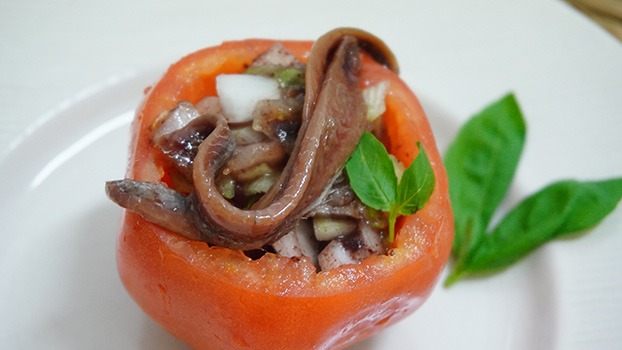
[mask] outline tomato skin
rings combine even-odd
[[[449,203],[446,175],[425,115],[417,99],[404,83],[391,71],[365,58],[363,73],[364,86],[389,80],[390,88],[387,98],[387,111],[383,117],[385,128],[385,142],[390,152],[407,164],[417,155],[416,141],[421,141],[431,161],[436,177],[436,187],[432,197],[423,209],[414,215],[399,218],[395,243],[388,255],[370,257],[358,265],[350,265],[327,272],[316,273],[312,264],[307,259],[297,260],[268,254],[254,262],[240,252],[187,239],[146,221],[132,212],[124,212],[117,247],[118,271],[125,287],[141,308],[172,334],[198,349],[342,349],[402,319],[421,305],[433,288],[447,260],[453,237],[453,219]],[[127,177],[158,182],[166,176],[160,155],[151,145],[151,126],[159,114],[184,99],[195,103],[202,97],[215,94],[214,80],[217,74],[240,72],[258,55],[274,44],[273,40],[248,40],[226,43],[191,54],[172,65],[158,83],[149,90],[132,126],[132,140]],[[280,41],[288,50],[304,62],[312,42]]]

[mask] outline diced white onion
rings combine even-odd
[[[272,245],[276,252],[280,255],[288,257],[295,257],[302,258],[303,256],[308,257],[317,267],[318,261],[317,244],[313,237],[312,227],[308,220],[299,220],[294,229],[290,232],[275,242]]]
[[[361,261],[371,255],[378,254],[384,254],[385,247],[383,245],[381,236],[368,224],[363,221],[360,226],[360,231],[357,237],[359,245],[359,249],[358,249],[352,253],[352,258],[358,261]]]
[[[390,154],[389,156],[393,164],[393,165],[396,175],[398,182],[399,183],[405,170],[405,166],[393,155]]]
[[[180,101],[177,106],[168,113],[168,115],[164,121],[156,130],[154,134],[154,139],[156,139],[169,134],[182,128],[188,124],[191,121],[199,116],[199,113],[193,104],[187,101]]]
[[[319,266],[322,271],[328,271],[347,264],[357,264],[360,262],[353,258],[350,250],[346,249],[341,241],[337,240],[332,240],[320,253],[318,256],[318,262]]]
[[[322,250],[318,256],[318,263],[321,270],[326,271],[348,264],[356,264],[368,257],[375,254],[385,254],[385,248],[382,242],[382,238],[368,223],[361,222],[359,226],[359,232],[352,236],[341,239],[334,239]],[[347,243],[348,247],[344,246],[344,240],[353,240]]]
[[[389,85],[389,84],[386,80],[375,85],[370,86],[363,90],[362,94],[365,102],[367,106],[367,117],[369,121],[373,121],[385,112],[386,108],[385,102],[385,98]]]
[[[250,121],[252,118],[252,113],[257,102],[268,99],[279,99],[280,93],[277,82],[273,79],[261,76],[244,74],[224,74],[216,77],[216,88],[219,96],[222,109],[225,116],[230,122],[239,123]]]
[[[327,218],[321,217],[313,217],[313,227],[315,236],[318,241],[328,241],[341,236],[349,234],[355,231],[357,226],[357,223],[351,220],[347,219]]]

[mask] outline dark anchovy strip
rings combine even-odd
[[[215,176],[219,168],[214,164],[222,158],[219,151],[220,143],[211,139],[214,133],[201,145],[195,161],[194,176],[197,204],[203,217],[201,230],[204,234],[203,240],[213,244],[242,249],[259,248],[276,240],[291,230],[297,222],[331,183],[335,173],[344,164],[366,127],[364,103],[360,94],[358,76],[361,62],[356,41],[351,35],[331,39],[330,46],[337,45],[331,62],[323,57],[319,62],[324,66],[318,67],[317,54],[310,57],[307,70],[313,72],[306,78],[319,74],[331,78],[319,80],[310,79],[306,89],[305,106],[302,123],[295,148],[281,176],[271,188],[256,204],[252,210],[239,209],[224,199],[217,190]],[[222,142],[226,142],[228,136],[223,133]],[[323,43],[320,39],[320,49]]]
[[[173,190],[159,183],[125,179],[123,180],[110,181],[106,183],[106,192],[109,197],[120,206],[137,213],[149,221],[176,232],[181,233],[190,238],[196,239],[200,239],[201,234],[194,224],[197,219],[197,212],[192,207],[188,198]]]

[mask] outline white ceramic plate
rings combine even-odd
[[[151,71],[112,78],[64,103],[18,137],[0,163],[0,349],[71,349],[100,348],[121,349],[182,349],[186,347],[149,320],[127,296],[117,277],[115,262],[115,241],[120,210],[105,198],[103,182],[124,176],[129,124],[144,87],[152,83],[161,71]],[[442,151],[466,117],[509,90],[515,90],[529,125],[527,147],[506,207],[549,182],[564,177],[590,179],[622,175],[622,101],[622,51],[618,45],[563,11],[509,5],[504,10],[486,11],[492,3],[481,3],[474,17],[457,7],[439,13],[441,23],[474,23],[464,35],[455,35],[457,27],[436,26],[433,33],[413,32],[413,37],[401,36],[402,28],[387,28],[402,65],[405,79],[416,89],[432,122]],[[577,238],[552,243],[505,272],[486,279],[464,281],[447,290],[440,286],[418,312],[390,329],[353,348],[359,350],[386,349],[616,349],[622,341],[622,261],[617,248],[622,246],[622,211],[620,207],[597,228]],[[390,12],[386,17],[410,15]],[[423,46],[411,48],[411,41]]]
[[[21,143],[0,164],[0,220],[4,229],[0,238],[0,283],[5,287],[0,290],[0,313],[1,344],[9,348],[83,349],[100,343],[116,349],[180,349],[186,347],[149,320],[127,296],[117,276],[114,255],[120,209],[106,199],[103,189],[104,181],[123,177],[129,138],[129,123],[142,91],[157,75],[151,72],[112,80],[78,97],[25,136]],[[461,347],[487,349],[552,349],[559,343],[561,310],[560,285],[555,275],[559,270],[572,267],[555,265],[552,251],[544,249],[502,274],[491,278],[463,282],[448,290],[439,287],[428,302],[415,314],[392,328],[353,348],[359,350],[392,348],[397,349],[453,349]],[[422,102],[435,126],[439,143],[442,149],[458,126],[458,121],[443,111],[443,106],[432,98],[424,98]],[[588,255],[596,261],[602,257],[596,250]],[[614,226],[610,220],[601,231],[606,231]],[[612,237],[599,237],[605,242],[613,242]],[[578,298],[590,298],[587,293]],[[620,220],[620,212],[613,215]]]

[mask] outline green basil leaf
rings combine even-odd
[[[346,168],[351,187],[364,204],[370,207],[387,212],[391,210],[396,200],[397,180],[392,162],[384,145],[369,132],[365,132],[355,150],[349,159],[346,164]]]
[[[419,153],[403,174],[398,186],[397,197],[397,212],[402,215],[410,215],[421,209],[425,204],[432,194],[435,184],[435,178],[433,170],[425,150],[420,143],[418,143]]]
[[[455,139],[448,148],[444,161],[449,180],[449,189],[456,226],[453,253],[458,260],[465,258],[476,246],[489,225],[492,216],[505,195],[512,181],[523,148],[526,129],[520,109],[513,95],[508,94],[471,118],[461,129]]]
[[[597,224],[608,214],[613,211],[622,197],[622,178],[608,180],[588,182],[568,181],[558,182],[546,187],[523,201],[505,217],[491,233],[485,237],[465,267],[469,272],[490,272],[504,268],[514,263],[543,244],[558,237],[590,228]]]
[[[593,227],[614,209],[622,197],[622,178],[587,182],[571,181],[561,181],[548,186],[524,200],[504,217],[489,234],[490,219],[505,196],[513,178],[524,143],[526,128],[515,98],[510,94],[497,101],[467,122],[449,148],[444,160],[449,179],[449,187],[456,227],[453,254],[455,258],[454,266],[445,283],[447,287],[467,274],[495,272],[511,265],[550,240]]]

